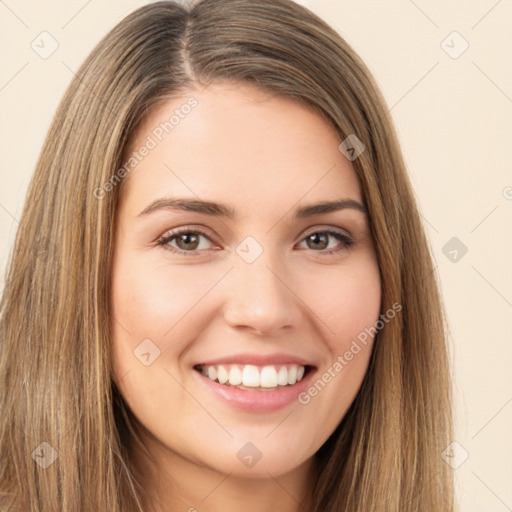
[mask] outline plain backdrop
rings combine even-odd
[[[442,455],[456,473],[460,507],[465,512],[512,512],[512,222],[512,0],[449,1],[437,0],[394,0],[387,2],[360,0],[313,0],[303,3],[332,25],[357,51],[373,72],[392,113],[435,257],[449,320],[453,350],[457,429],[452,449]],[[134,0],[49,0],[42,2],[23,0],[0,0],[0,291],[4,285],[4,275],[27,189],[41,146],[58,103],[78,67],[102,36],[128,13],[147,2]]]

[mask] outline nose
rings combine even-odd
[[[226,298],[223,311],[225,322],[232,327],[247,329],[261,335],[270,336],[278,333],[282,330],[297,327],[302,316],[301,299],[294,293],[293,281],[289,272],[285,272],[282,265],[277,268],[276,259],[268,255],[269,251],[265,251],[255,262],[247,263],[241,259],[235,263],[235,267],[230,273],[226,285]]]

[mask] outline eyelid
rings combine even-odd
[[[318,225],[320,226],[315,226],[305,231],[301,236],[302,236],[301,240],[310,235],[319,232],[332,232],[352,238],[353,238],[349,231],[345,229],[328,225]]]
[[[213,241],[208,229],[202,226],[198,225],[185,225],[172,229],[168,229],[157,239],[161,239],[171,235],[178,235],[185,232],[197,232],[204,235],[208,238]],[[330,225],[316,225],[309,228],[301,235],[301,239],[311,234],[321,231],[334,231],[352,237],[349,231],[345,229]]]
[[[191,225],[187,225],[168,230],[156,240],[157,244],[165,247],[169,242],[177,237],[182,234],[196,234],[202,236],[210,241],[214,245],[220,245],[215,242],[214,238],[209,234],[205,228]],[[171,252],[185,253],[189,255],[197,254],[206,251],[204,250],[182,251],[182,250],[172,247]]]
[[[190,256],[199,255],[208,251],[217,249],[206,249],[185,251],[175,247],[170,246],[169,242],[184,233],[195,234],[205,237],[213,244],[218,246],[212,237],[205,228],[191,225],[187,225],[168,230],[161,236],[157,240],[158,245],[171,252],[177,254]],[[344,247],[340,249],[334,248],[326,250],[313,251],[320,255],[328,256],[334,253],[350,248],[355,242],[354,238],[347,230],[329,225],[318,225],[310,228],[303,233],[297,243],[302,243],[310,236],[317,233],[324,233],[335,238],[339,237],[338,240]]]

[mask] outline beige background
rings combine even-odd
[[[450,322],[453,342],[458,424],[453,456],[447,459],[455,468],[462,511],[504,512],[512,509],[512,332],[512,149],[512,0],[451,1],[397,0],[390,2],[343,0],[313,0],[302,2],[334,26],[365,60],[381,87],[392,112],[435,254]],[[0,289],[31,174],[54,111],[74,72],[99,39],[129,12],[148,1],[114,0],[108,3],[95,0],[56,0],[41,2],[22,0],[0,0],[0,181]],[[50,50],[50,36],[38,36],[45,30],[60,46],[45,60],[31,48],[32,41]],[[456,246],[442,249],[452,237],[457,237]],[[467,246],[467,253],[461,257],[460,244]],[[454,59],[468,43],[468,49]]]

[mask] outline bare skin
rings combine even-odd
[[[270,96],[251,86],[217,82],[204,90],[191,90],[157,108],[136,131],[129,152],[137,150],[191,96],[198,102],[125,178],[118,215],[112,282],[114,381],[141,425],[140,437],[152,456],[154,464],[135,446],[134,456],[140,468],[147,502],[156,510],[214,512],[266,512],[270,510],[298,512],[314,477],[313,456],[341,421],[360,388],[371,355],[372,339],[337,372],[332,367],[349,349],[359,333],[379,320],[381,293],[379,271],[367,215],[355,206],[305,217],[295,217],[297,208],[345,198],[363,205],[359,182],[350,161],[337,149],[341,139],[322,117],[307,107],[288,99]],[[316,373],[312,383],[329,372],[330,381],[306,403],[294,401],[272,412],[250,412],[219,399],[193,365],[242,353],[261,355],[290,354],[308,361]],[[235,212],[231,218],[161,206],[141,215],[155,201],[170,196],[225,204]],[[251,467],[238,455],[247,442],[255,446],[261,458]],[[141,362],[139,346],[144,341],[146,364]],[[243,257],[245,253],[258,256],[250,263]],[[187,231],[173,237],[177,228]]]

